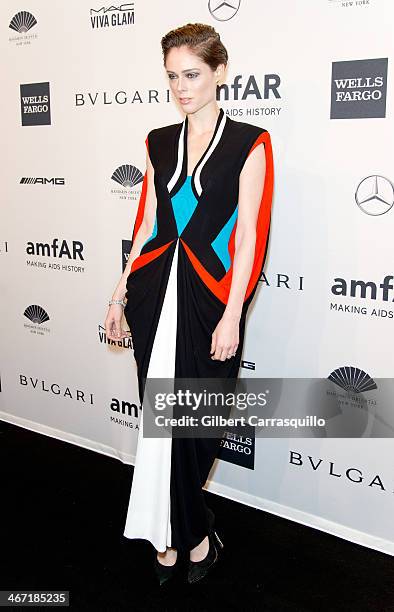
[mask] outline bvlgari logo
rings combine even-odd
[[[234,17],[240,8],[241,0],[232,0],[228,1],[224,0],[208,0],[208,8],[210,12],[211,16],[220,21],[225,21],[229,20]]]
[[[258,281],[264,283],[265,286],[270,287],[281,289],[303,291],[304,289],[304,276],[297,276],[291,277],[287,274],[279,273],[267,276],[268,275],[263,271]]]
[[[382,215],[388,212],[394,205],[394,187],[392,182],[388,179],[380,175],[370,175],[362,180],[357,187],[355,194],[356,203],[363,212],[369,215],[376,216]]]
[[[132,25],[135,23],[134,1],[130,3],[125,3],[117,5],[116,4],[108,5],[107,7],[103,6],[97,9],[90,8],[90,13],[91,27],[94,29]]]
[[[334,477],[336,481],[341,480],[343,486],[347,485],[351,486],[364,484],[368,489],[368,497],[371,490],[377,490],[380,495],[382,491],[393,493],[393,483],[389,482],[384,476],[373,472],[367,474],[363,468],[356,467],[353,463],[349,466],[345,466],[339,461],[335,462],[322,457],[321,455],[314,457],[310,455],[305,456],[300,452],[293,450],[289,450],[289,464],[299,468],[312,474],[319,472],[322,475],[329,477]]]
[[[50,382],[22,374],[19,374],[19,384],[32,390],[40,392],[44,392],[46,396],[50,395],[59,396],[85,404],[94,405],[94,397],[92,392],[76,388],[72,388],[67,385],[60,384],[58,381]]]
[[[369,118],[384,118],[386,114],[386,99],[388,58],[367,59],[332,62],[331,112],[330,118],[334,119]]]
[[[170,92],[167,88],[161,93],[156,89],[149,89],[144,91],[138,90],[134,90],[129,94],[126,90],[122,90],[111,92],[106,91],[84,92],[79,92],[75,94],[75,107],[88,106],[113,106],[134,104],[138,105],[147,104],[171,103]]]
[[[21,11],[14,15],[14,16],[11,20],[9,27],[19,33],[24,33],[31,29],[31,28],[37,24],[37,20],[35,18],[30,12],[26,11]]]

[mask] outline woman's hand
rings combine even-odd
[[[105,327],[107,339],[117,341],[123,338],[131,336],[131,331],[126,331],[121,329],[121,324],[123,313],[123,308],[121,304],[113,304],[109,307],[107,316],[105,322]]]
[[[229,315],[224,313],[216,327],[212,335],[211,350],[211,358],[223,361],[233,356],[238,348],[239,340],[239,317]]]

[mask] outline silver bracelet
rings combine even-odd
[[[113,304],[119,304],[123,306],[124,307],[126,306],[126,302],[123,300],[110,300],[109,302],[109,306],[111,306]]]

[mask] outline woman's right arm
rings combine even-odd
[[[151,235],[153,231],[157,204],[154,182],[154,169],[147,150],[146,156],[147,188],[143,219],[135,236],[124,271],[114,291],[111,299],[116,300],[123,300],[126,293],[126,285],[130,270],[134,260],[138,257],[145,242]],[[106,335],[108,339],[118,340],[129,335],[121,329],[121,322],[123,314],[123,308],[121,304],[114,304],[109,306],[107,316],[105,322]]]

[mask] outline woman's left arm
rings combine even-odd
[[[211,352],[211,358],[224,360],[236,352],[239,342],[239,324],[245,295],[253,265],[255,249],[257,220],[264,187],[266,167],[266,161],[264,144],[260,142],[247,157],[240,175],[237,224],[235,238],[235,248],[231,286],[228,301],[224,313],[212,335]]]

